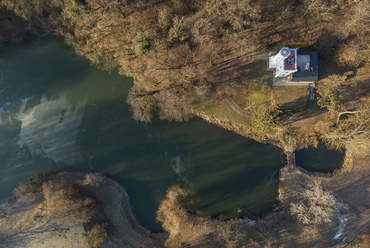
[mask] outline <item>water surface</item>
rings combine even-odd
[[[327,172],[331,172],[339,168],[343,165],[344,159],[344,153],[337,151],[328,149],[327,145],[320,143],[317,148],[311,147],[303,149],[296,151],[296,164],[309,171]]]
[[[127,92],[132,84],[132,79],[101,71],[91,66],[85,58],[78,56],[60,40],[54,37],[27,38],[23,43],[5,43],[0,52],[0,200],[11,196],[13,189],[32,175],[42,171],[69,169],[86,172],[100,172],[112,177],[126,187],[131,198],[134,209],[140,220],[154,231],[160,230],[160,224],[155,222],[155,213],[168,188],[174,184],[193,188],[201,198],[199,208],[203,211],[214,216],[224,216],[228,218],[249,214],[259,215],[270,211],[276,202],[278,169],[283,166],[281,149],[270,145],[263,145],[198,119],[183,123],[173,123],[157,120],[150,124],[139,123],[133,120],[129,107],[125,102]]]

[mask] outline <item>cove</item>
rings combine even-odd
[[[316,147],[318,148],[311,147],[303,149],[296,151],[296,164],[306,170],[310,171],[327,172],[331,172],[339,168],[343,165],[344,159],[344,153],[333,150],[329,150],[325,144],[321,143]]]
[[[125,187],[130,195],[133,207],[140,221],[154,231],[161,231],[160,224],[155,221],[156,211],[168,188],[176,183],[194,189],[200,198],[199,209],[210,215],[231,218],[248,214],[261,215],[271,210],[276,202],[278,171],[283,165],[283,151],[275,146],[261,144],[228,131],[197,118],[185,123],[176,123],[156,120],[149,124],[139,123],[132,119],[132,115],[125,101],[128,91],[132,84],[132,79],[96,69],[84,58],[77,55],[58,38],[52,36],[27,38],[22,43],[6,42],[0,50],[0,200],[11,196],[14,188],[31,176],[39,172],[68,169],[85,172],[100,172],[115,179]]]

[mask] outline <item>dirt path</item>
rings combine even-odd
[[[366,217],[362,217],[362,220],[358,222],[356,226],[355,226],[350,229],[345,229],[342,240],[344,242],[333,247],[338,248],[344,247],[346,246],[364,230],[369,226],[370,226],[370,215],[369,213]]]
[[[222,94],[222,97],[225,103],[232,112],[238,116],[244,118],[249,117],[249,114],[242,109],[232,101],[228,95],[224,94]]]

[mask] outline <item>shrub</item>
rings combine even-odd
[[[41,172],[37,174],[32,176],[28,179],[27,179],[26,183],[20,185],[14,190],[14,194],[16,197],[20,197],[25,196],[29,194],[31,194],[41,190],[42,188],[42,184],[53,175],[56,173],[54,172]]]
[[[261,132],[265,132],[270,130],[278,126],[279,125],[278,118],[279,111],[265,108],[265,109],[257,111],[256,111],[251,120],[253,127],[257,129],[257,130]]]
[[[154,50],[154,40],[149,37],[144,37],[138,40],[139,46],[139,51],[141,55],[147,54],[153,50]]]
[[[172,24],[172,16],[173,14],[170,8],[162,8],[158,13],[158,22],[160,27],[164,30],[165,30],[169,29]]]
[[[58,178],[45,182],[42,187],[45,200],[44,204],[49,218],[59,224],[74,225],[83,223],[87,223],[97,212],[96,205],[95,201],[91,198],[82,195],[81,188],[70,180]]]
[[[189,221],[187,217],[186,204],[194,197],[194,193],[186,189],[183,189],[176,185],[171,187],[167,192],[166,198],[161,203],[157,212],[157,220],[162,222],[162,226],[164,230],[168,231],[171,235],[175,235],[180,232],[183,227],[189,225]]]
[[[107,223],[105,222],[106,223],[98,224],[94,225],[87,233],[87,239],[88,243],[90,246],[95,248],[100,246],[105,240],[108,236],[107,227]]]
[[[84,183],[89,184],[91,184],[93,186],[98,186],[100,184],[105,184],[107,182],[107,178],[100,173],[88,173],[90,174],[86,174],[85,177]]]
[[[319,81],[317,85],[318,93],[319,94],[317,104],[322,107],[327,107],[330,112],[334,112],[342,109],[343,107],[344,95],[344,90],[342,85],[345,83],[345,78],[342,76],[335,74],[334,74],[324,79]]]
[[[335,208],[337,203],[335,198],[333,194],[329,191],[323,190],[318,181],[315,181],[313,185],[309,185],[309,188],[301,193],[302,198],[301,202],[297,203],[291,203],[290,211],[292,215],[296,217],[299,222],[305,225],[309,225],[313,224],[315,225],[323,223],[327,223],[331,222],[335,212]]]
[[[77,7],[86,7],[87,5],[87,4],[86,0],[72,0],[73,5]]]
[[[184,17],[175,16],[172,21],[173,22],[173,26],[169,31],[168,37],[168,41],[173,42],[182,42],[190,38],[189,29],[188,29],[186,24],[185,23]]]
[[[216,29],[214,24],[209,19],[205,18],[198,18],[193,24],[191,30],[191,35],[194,42],[201,45],[205,44],[212,40],[213,40],[217,37],[218,33],[217,29]]]

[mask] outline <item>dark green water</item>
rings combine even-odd
[[[171,123],[160,120],[150,124],[138,123],[132,119],[129,107],[125,102],[127,92],[132,83],[132,79],[100,71],[89,64],[87,60],[77,55],[60,40],[53,37],[31,38],[21,43],[5,43],[0,51],[0,200],[10,197],[15,187],[32,175],[42,171],[70,169],[84,172],[99,171],[112,177],[126,187],[131,198],[134,209],[141,221],[155,231],[160,230],[160,224],[155,222],[155,213],[168,188],[175,183],[195,189],[201,199],[200,209],[214,216],[224,215],[229,218],[246,214],[245,212],[237,213],[239,207],[251,214],[258,215],[268,212],[276,202],[277,190],[277,171],[282,165],[282,150],[270,145],[263,145],[197,119],[184,123]]]
[[[330,172],[334,171],[336,169],[341,167],[343,163],[344,159],[344,153],[339,152],[334,150],[329,150],[324,144],[320,144],[315,148],[311,147],[297,151],[296,152],[296,164],[309,171]]]

